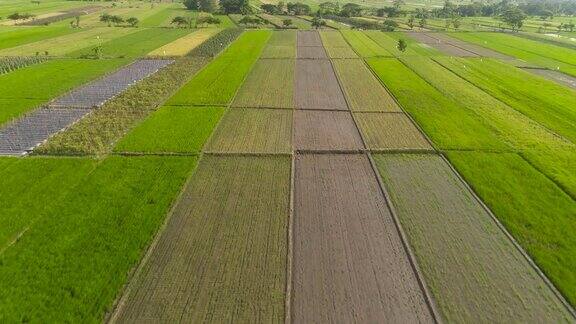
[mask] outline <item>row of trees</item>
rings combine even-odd
[[[211,16],[202,16],[195,19],[191,17],[178,16],[173,18],[171,24],[175,25],[180,28],[192,28],[193,26],[197,27],[201,27],[209,25],[218,24],[221,22],[218,18]]]
[[[226,14],[242,14],[246,15],[252,13],[252,9],[249,4],[249,0],[185,0],[183,2],[187,9],[192,10],[197,10],[210,13],[215,13],[220,12]]]
[[[100,21],[108,24],[109,27],[113,25],[116,26],[129,25],[127,26],[135,27],[139,24],[139,19],[135,17],[130,17],[126,19],[120,16],[116,15],[112,15],[105,13],[100,16]]]

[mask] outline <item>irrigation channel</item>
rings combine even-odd
[[[9,123],[0,130],[0,155],[25,155],[54,134],[68,127],[99,107],[137,82],[153,74],[162,68],[172,63],[174,60],[162,60],[142,59],[134,62],[110,74],[71,91],[29,114]]]

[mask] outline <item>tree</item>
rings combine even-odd
[[[198,0],[184,0],[183,3],[185,7],[189,10],[198,10],[199,8]]]
[[[298,3],[289,3],[291,2],[287,3],[287,8],[288,12],[294,15],[309,15],[311,12],[311,7],[307,5],[302,3],[296,2]]]
[[[505,10],[500,16],[500,19],[505,23],[510,26],[513,31],[518,31],[523,26],[523,22],[526,18],[526,16],[524,12],[517,7],[509,7],[511,8]]]
[[[276,5],[278,13],[281,14],[285,13],[286,10],[286,6],[284,2],[283,1],[279,1],[277,5]]]
[[[111,15],[110,21],[116,25],[114,26],[118,26],[124,22],[124,19],[121,17],[117,15],[113,15],[112,17]]]
[[[420,28],[423,28],[421,29],[425,28],[425,27],[427,23],[427,22],[426,18],[421,18],[418,23]]]
[[[218,1],[216,0],[198,0],[198,2],[199,10],[204,12],[213,13],[217,11],[218,9]]]
[[[403,39],[399,39],[396,46],[399,51],[404,52],[407,48],[407,44],[405,40]]]
[[[276,5],[272,4],[263,4],[259,7],[265,12],[274,15],[279,14],[278,8]]]
[[[204,16],[202,17],[197,18],[196,23],[196,24],[201,26],[206,25],[215,24],[219,24],[221,20],[212,16]]]
[[[337,15],[340,11],[340,7],[338,3],[336,2],[324,2],[319,5],[319,12],[323,15]]]
[[[317,16],[313,18],[312,22],[312,26],[317,29],[327,25],[325,20],[321,19],[321,18]]]
[[[80,16],[76,16],[75,19],[75,24],[76,28],[79,28],[80,26]]]
[[[407,23],[411,30],[412,28],[413,30],[415,23],[415,19],[414,15],[412,15],[408,18],[408,22]]]
[[[391,32],[395,30],[398,26],[398,25],[395,21],[388,19],[386,19],[383,24],[383,31]]]
[[[102,13],[104,14],[100,15],[100,19],[98,19],[102,22],[107,23],[108,27],[110,27],[112,22],[112,16],[106,13]]]
[[[293,23],[292,19],[285,19],[282,21],[284,28],[289,28]]]
[[[239,20],[239,23],[242,24],[249,26],[253,26],[262,24],[262,19],[258,18],[259,17],[244,16],[243,18]]]
[[[222,10],[225,14],[241,14],[246,15],[252,13],[252,10],[249,4],[249,0],[220,0],[220,6]]]
[[[126,20],[126,22],[132,27],[136,27],[138,25],[139,21],[139,19],[135,17],[131,17]]]
[[[341,13],[340,11],[340,16],[347,17],[354,17],[361,16],[362,14],[362,9],[359,4],[351,3],[346,3],[342,8]]]
[[[394,8],[399,11],[400,11],[401,7],[401,6],[405,4],[404,0],[394,0],[393,3],[393,8]]]
[[[172,18],[171,24],[175,24],[179,27],[186,26],[191,27],[191,23],[192,19],[180,16],[179,16]]]
[[[461,25],[461,19],[462,19],[458,14],[454,14],[451,19],[452,24],[455,29],[459,29],[459,28]]]

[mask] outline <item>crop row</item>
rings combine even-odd
[[[46,61],[46,57],[37,56],[27,57],[18,56],[14,57],[0,57],[0,75],[3,74],[8,73],[26,66],[35,64],[40,63]]]

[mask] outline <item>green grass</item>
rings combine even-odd
[[[439,149],[485,149],[500,150],[509,148],[506,142],[499,138],[495,130],[488,123],[468,109],[457,102],[451,100],[429,84],[397,59],[387,58],[373,58],[366,61],[397,99],[404,110],[408,112],[422,128]]]
[[[265,46],[261,56],[263,58],[296,58],[296,32],[288,30],[286,31],[277,31],[273,32],[266,46]]]
[[[80,31],[79,29],[74,29],[67,27],[61,27],[41,26],[39,27],[0,27],[0,50],[38,41],[55,37],[61,36]]]
[[[482,118],[497,131],[502,139],[513,145],[514,149],[547,149],[571,146],[571,143],[558,137],[547,129],[521,113],[493,97],[479,88],[467,82],[431,59],[419,57],[406,57],[401,60],[414,71],[437,89],[445,96],[469,109],[478,116]]]
[[[348,43],[346,41],[340,32],[336,31],[321,31],[320,34],[324,46],[327,47],[349,47]]]
[[[341,32],[347,41],[356,52],[362,57],[366,57],[393,56],[390,52],[380,46],[363,32],[354,30],[342,30]]]
[[[450,35],[459,39],[486,47],[510,56],[518,58],[528,63],[545,67],[563,72],[571,75],[576,76],[576,50],[523,38],[501,33],[451,33]]]
[[[110,157],[101,162],[92,172],[85,176],[56,203],[46,206],[41,217],[21,237],[16,243],[4,251],[0,259],[0,321],[5,322],[101,322],[127,279],[130,270],[138,263],[145,249],[158,229],[182,185],[196,164],[196,159],[191,157]],[[62,186],[63,179],[54,177],[51,186]],[[52,196],[42,195],[42,201],[51,201]],[[31,205],[35,203],[37,197],[29,197]],[[27,208],[26,201],[21,200],[22,208]]]
[[[192,32],[194,30],[186,29],[151,28],[149,29],[142,29],[137,32],[131,34],[116,38],[102,44],[101,52],[103,57],[129,57],[134,58],[143,56],[155,49],[173,41]],[[81,57],[85,55],[89,56],[93,54],[93,48],[85,48],[78,51],[67,53],[67,56],[74,57]]]
[[[32,65],[4,75],[0,75],[0,102],[2,106],[0,110],[0,124],[18,116],[36,107],[42,102],[46,102],[57,96],[62,94],[71,89],[98,77],[127,63],[127,60],[118,59],[114,60],[51,60],[40,64]]]
[[[576,201],[576,172],[574,172],[574,161],[576,161],[576,148],[569,148],[564,150],[544,151],[526,151],[521,153],[523,157],[537,169],[546,175],[555,182],[569,195]]]
[[[164,106],[150,115],[150,116],[128,134],[117,144],[114,150],[121,152],[162,152],[185,153],[199,153],[223,114],[225,109],[221,107],[208,107],[196,108],[181,106],[176,107],[170,106]]]
[[[576,91],[557,84],[514,67],[491,59],[436,58],[436,61],[457,74],[508,105],[557,133],[576,143],[576,108]]]
[[[448,156],[450,160],[483,200],[491,209],[508,230],[532,257],[538,265],[573,305],[576,304],[576,238],[573,234],[576,230],[574,219],[576,211],[576,202],[551,181],[532,167],[518,155],[512,154],[478,153],[465,153],[449,152]]]
[[[51,0],[45,0],[38,4],[26,1],[18,0],[3,0],[0,4],[0,20],[7,20],[7,16],[16,12],[25,13],[31,13],[37,15],[69,9],[76,7],[83,7],[89,5],[89,3],[77,1]]]
[[[209,64],[201,71],[189,82],[176,93],[167,103],[169,105],[212,105],[227,106],[233,98],[237,90],[243,82],[246,76],[260,55],[261,52],[272,32],[270,31],[246,31],[217,58]]]

